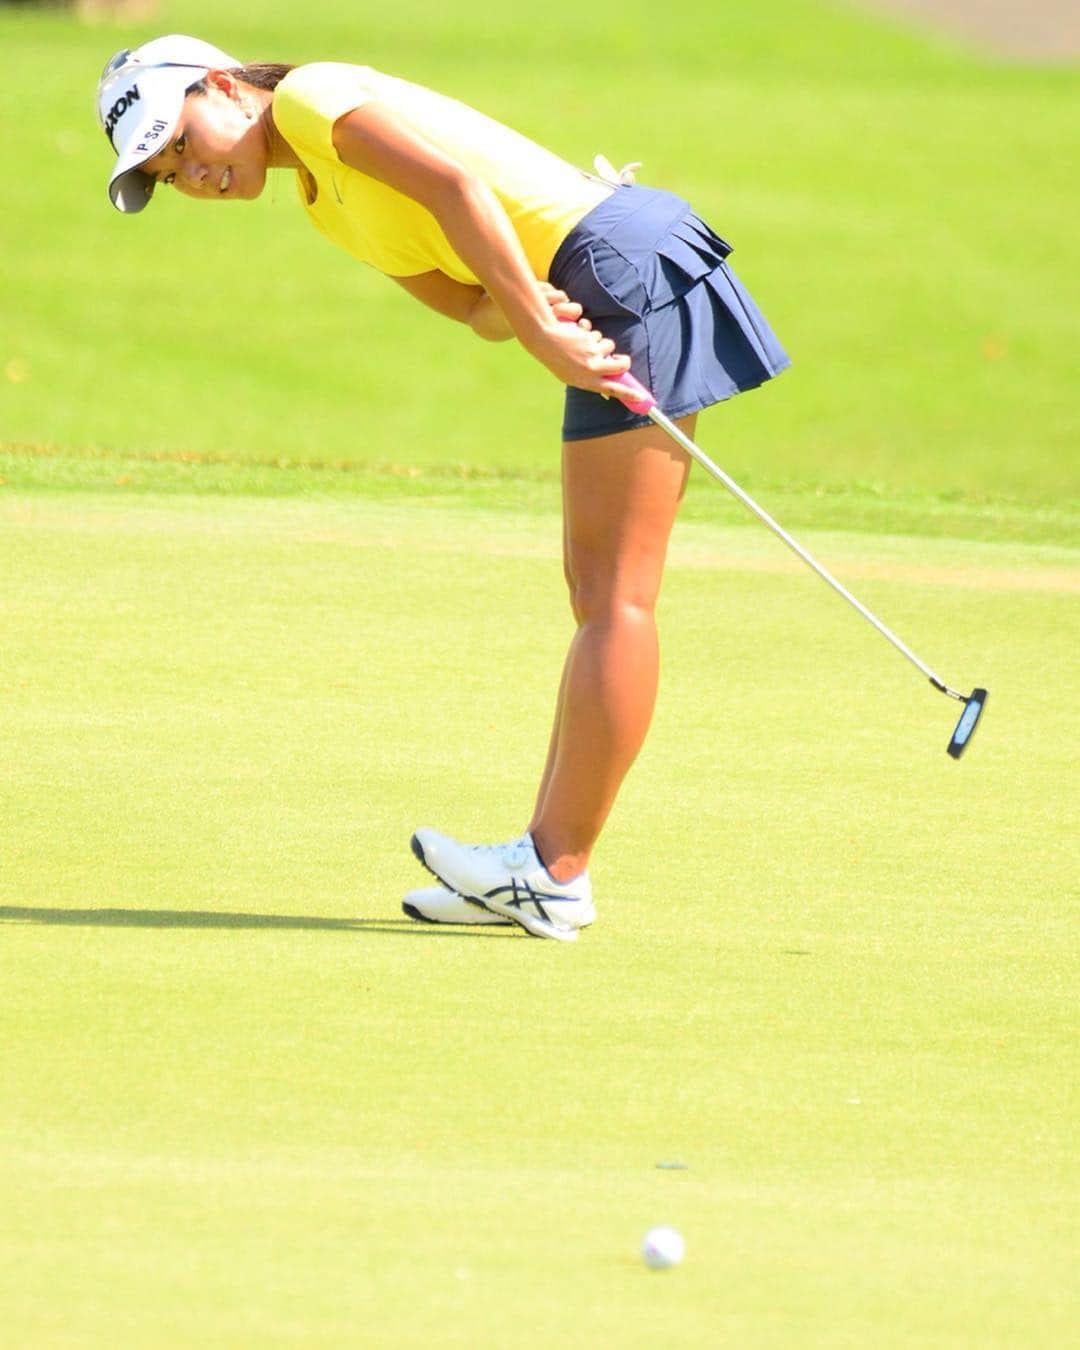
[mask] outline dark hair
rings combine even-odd
[[[232,69],[229,73],[241,81],[258,88],[272,91],[285,76],[296,67],[289,64],[263,63],[253,63]]]
[[[260,89],[273,91],[284,77],[295,68],[294,65],[273,63],[253,63],[232,68],[227,72],[240,81]],[[207,92],[207,83],[205,78],[189,88],[188,93],[204,94]]]

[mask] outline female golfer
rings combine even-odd
[[[117,155],[108,188],[119,210],[137,213],[163,183],[202,201],[257,198],[271,168],[291,171],[311,221],[335,243],[398,282],[412,296],[491,341],[515,338],[567,388],[562,436],[565,573],[577,627],[563,669],[550,744],[531,819],[523,836],[503,845],[467,846],[426,828],[414,833],[412,851],[442,884],[409,894],[405,912],[433,922],[515,922],[534,935],[568,940],[595,917],[587,868],[592,849],[651,722],[658,680],[658,644],[654,616],[669,536],[687,479],[690,460],[644,417],[626,406],[620,377],[629,369],[691,436],[698,411],[776,376],[789,361],[759,311],[725,261],[730,248],[676,196],[580,171],[533,142],[461,103],[369,68],[350,64],[246,65],[197,39],[172,35],[117,54],[105,68],[98,92],[99,116]]]

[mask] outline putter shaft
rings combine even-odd
[[[825,581],[922,673],[934,687],[954,699],[967,703],[967,697],[946,685],[914,652],[811,555],[692,440],[653,403],[647,410],[648,417],[687,451],[708,473],[719,481],[790,549]]]

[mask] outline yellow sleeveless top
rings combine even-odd
[[[363,66],[335,63],[315,63],[296,68],[279,83],[272,98],[274,123],[314,179],[318,191],[312,202],[302,174],[298,174],[301,198],[312,221],[332,241],[362,261],[391,276],[413,276],[437,269],[468,285],[479,281],[453,250],[434,215],[417,202],[376,179],[342,163],[332,142],[333,126],[342,115],[373,100],[390,109],[403,122],[485,181],[504,206],[537,278],[544,280],[560,243],[585,214],[610,194],[611,189],[529,139],[466,105],[422,87]]]

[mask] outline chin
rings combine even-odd
[[[236,194],[238,200],[253,200],[259,197],[262,193],[264,189],[266,181],[266,174],[264,173],[250,182],[242,185],[242,190]]]

